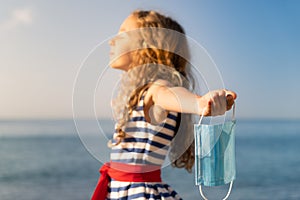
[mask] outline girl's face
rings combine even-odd
[[[127,32],[138,28],[136,21],[136,18],[132,15],[130,15],[122,24],[119,31],[118,35],[111,39],[109,43],[111,48],[110,55],[110,66],[113,68],[119,69],[127,71],[129,69],[129,65],[131,61],[130,51],[133,49],[134,42]]]

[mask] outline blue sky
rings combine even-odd
[[[185,29],[187,34],[203,46],[213,59],[222,75],[226,88],[234,90],[238,93],[237,106],[237,116],[243,118],[273,118],[300,119],[299,103],[300,95],[300,57],[300,2],[296,0],[278,1],[269,0],[239,1],[196,1],[166,0],[162,1],[130,0],[98,1],[31,1],[2,1],[0,9],[0,88],[1,95],[0,118],[72,118],[72,90],[77,71],[89,52],[97,45],[117,33],[120,25],[130,12],[136,9],[152,9],[157,10],[172,17],[181,23]]]

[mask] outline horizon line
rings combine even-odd
[[[0,117],[0,122],[7,121],[63,121],[65,120],[66,121],[70,120],[74,121],[74,118],[72,117],[26,117],[28,118],[22,117],[4,117],[6,118]],[[237,120],[248,121],[271,120],[277,121],[281,120],[288,121],[299,121],[300,119],[300,117],[254,117],[250,116],[248,117],[242,116],[244,117],[236,117]],[[77,118],[77,120],[95,120],[95,118],[89,117],[84,117],[80,118]],[[97,120],[114,120],[108,117],[98,117]]]

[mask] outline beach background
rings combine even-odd
[[[40,199],[51,200],[78,200],[89,199],[97,183],[99,175],[98,170],[102,163],[93,157],[83,145],[78,135],[77,136],[73,120],[29,120],[23,121],[18,120],[14,121],[0,121],[0,158],[1,162],[0,169],[0,200],[13,200],[17,199],[28,200],[36,200]],[[229,199],[243,200],[262,199],[266,200],[273,199],[300,199],[300,155],[300,121],[268,120],[237,120],[236,139],[236,153],[237,177]],[[170,166],[163,168],[162,179],[169,184],[185,199],[201,199],[198,189],[194,183],[194,172],[190,174],[182,169],[175,169]],[[227,185],[218,187],[205,188],[205,194],[213,199],[221,199],[227,192]],[[106,138],[98,143],[106,148]],[[108,126],[103,126],[105,131],[110,131]]]
[[[42,199],[81,200],[90,198],[99,177],[98,170],[102,163],[94,154],[97,150],[107,156],[107,136],[111,136],[113,129],[113,120],[109,102],[114,94],[119,73],[106,70],[109,50],[108,40],[116,34],[122,21],[135,9],[154,9],[171,16],[185,28],[187,35],[204,48],[215,64],[221,75],[225,87],[238,93],[236,116],[237,120],[236,141],[236,154],[237,176],[230,199],[300,199],[300,111],[299,106],[300,92],[300,47],[300,2],[296,0],[281,1],[265,0],[244,1],[234,0],[227,1],[133,0],[97,1],[90,2],[76,1],[0,1],[0,155],[0,200],[35,200]],[[198,188],[194,184],[194,174],[168,166],[163,169],[163,180],[169,184],[185,199],[200,199]],[[87,77],[86,83],[77,87],[76,94],[81,94],[74,99],[74,87],[80,70],[84,63],[94,67],[87,74],[100,79],[94,86]],[[226,193],[227,187],[205,188],[206,195],[218,200]],[[91,152],[86,142],[93,142],[95,149]],[[79,102],[81,106],[74,112],[74,102]],[[92,54],[96,47],[101,47],[99,52]],[[100,123],[101,127],[95,127],[95,119]],[[80,125],[80,131],[75,125]],[[97,135],[97,140],[92,139]]]

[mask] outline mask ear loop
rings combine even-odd
[[[232,115],[232,121],[235,121],[235,104],[234,102],[233,106],[232,110],[233,108]]]
[[[226,195],[222,200],[226,200],[229,196],[232,190],[233,182],[232,180],[230,183],[230,185],[228,191]],[[206,197],[203,193],[202,189],[202,185],[200,183],[199,187],[199,191],[201,196],[204,200],[208,200],[208,198],[206,198]],[[204,109],[201,115],[198,125],[200,125],[203,119],[204,115],[206,109]],[[232,120],[233,122],[235,119],[235,102],[233,105]]]

